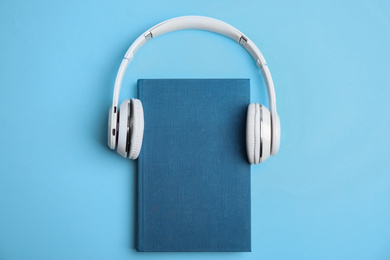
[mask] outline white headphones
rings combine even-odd
[[[113,102],[109,111],[108,132],[108,144],[111,149],[117,148],[118,153],[125,157],[133,159],[137,159],[141,149],[143,139],[144,125],[144,115],[141,101],[137,99],[125,100],[117,110],[118,105],[119,95],[123,77],[129,64],[140,47],[149,40],[163,34],[174,31],[188,29],[193,29],[209,31],[226,36],[237,42],[247,50],[253,58],[261,71],[267,88],[270,110],[258,103],[253,103],[248,106],[247,114],[246,137],[247,154],[249,163],[256,164],[263,162],[271,155],[276,155],[279,149],[280,143],[280,120],[276,108],[276,102],[274,86],[271,75],[263,55],[252,41],[237,29],[226,23],[216,19],[200,16],[183,16],[164,21],[151,28],[137,38],[135,42],[130,46],[123,59],[116,78],[113,97]]]

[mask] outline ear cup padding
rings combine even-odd
[[[247,151],[248,160],[250,164],[258,164],[260,161],[260,143],[261,145],[260,138],[261,140],[260,133],[260,107],[258,103],[253,103],[248,106],[247,115],[246,137]]]
[[[264,162],[266,160],[270,157],[271,149],[271,116],[270,112],[266,107],[262,106],[260,107],[261,111],[261,142],[262,150],[260,160],[260,162]]]
[[[253,164],[257,164],[263,162],[269,158],[271,150],[271,116],[269,110],[265,107],[257,103],[253,103],[248,106],[247,115],[246,141],[247,147],[247,154],[249,163]]]
[[[118,135],[118,140],[117,151],[121,156],[126,157],[128,156],[128,152],[129,134],[130,129],[129,127],[130,115],[131,113],[130,100],[124,100],[120,106],[119,111]]]
[[[143,140],[144,128],[144,116],[143,107],[141,101],[138,99],[131,99],[131,110],[130,125],[131,137],[129,153],[128,157],[132,159],[137,159],[140,153],[142,145]]]

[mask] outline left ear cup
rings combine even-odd
[[[248,106],[247,115],[246,144],[247,142],[247,154],[249,163],[253,164],[257,164],[263,162],[269,158],[271,150],[271,118],[269,110],[265,107],[257,103],[253,103]]]

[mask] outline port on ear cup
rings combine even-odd
[[[131,99],[131,107],[130,128],[131,136],[130,147],[128,157],[131,159],[137,159],[139,155],[142,146],[144,129],[144,116],[143,107],[141,101],[138,99]]]
[[[269,158],[271,150],[271,118],[269,110],[265,107],[257,103],[253,103],[248,106],[247,115],[246,137],[247,151],[248,160],[250,164],[257,164],[264,161]]]

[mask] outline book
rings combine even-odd
[[[137,188],[137,227],[136,250],[142,252],[199,252],[222,251],[243,252],[251,250],[250,165],[247,160],[246,151],[246,119],[247,107],[250,101],[250,92],[249,79],[139,79],[138,84],[138,95],[143,104],[145,123],[143,144],[138,161]]]

